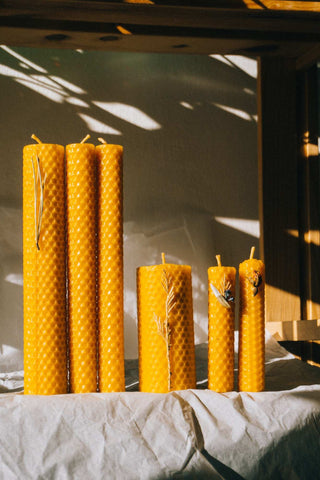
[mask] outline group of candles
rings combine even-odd
[[[123,315],[123,233],[122,146],[108,144],[101,139],[101,145],[86,144],[87,136],[82,142],[64,146],[43,143],[33,135],[37,143],[25,146],[23,150],[23,258],[24,280],[24,394],[49,394],[125,391]],[[167,264],[163,253],[162,264],[137,268],[137,289],[140,391],[164,393],[174,390],[196,388],[196,377],[191,272],[191,266]],[[218,265],[208,269],[208,388],[219,393],[234,390],[234,340],[235,268],[222,266],[218,255]],[[261,391],[264,387],[264,264],[255,258],[253,248],[249,259],[240,264],[239,273],[240,288],[239,377],[239,391]]]

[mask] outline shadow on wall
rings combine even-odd
[[[215,264],[215,255],[219,253],[224,263],[236,265],[248,256],[252,243],[258,247],[258,192],[256,146],[256,61],[242,57],[112,53],[0,47],[0,93],[3,123],[0,133],[1,164],[0,193],[0,257],[1,263],[0,296],[0,343],[22,350],[23,341],[22,290],[22,147],[29,142],[33,132],[44,142],[66,144],[80,141],[89,132],[93,144],[101,136],[110,142],[124,145],[125,315],[126,357],[135,357],[137,352],[135,280],[136,267],[160,262],[161,251],[166,252],[167,261],[191,264],[193,274],[195,330],[197,343],[207,340],[207,268]]]

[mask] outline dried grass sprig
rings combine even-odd
[[[162,275],[161,284],[163,288],[166,293],[165,313],[165,319],[161,319],[161,317],[154,314],[154,319],[157,325],[157,333],[164,339],[166,346],[166,351],[168,367],[168,391],[171,391],[172,387],[172,378],[171,363],[170,352],[172,345],[171,341],[172,333],[172,329],[170,323],[170,315],[176,304],[174,288],[173,280],[171,275],[163,268]]]
[[[39,242],[40,240],[42,220],[43,215],[44,203],[44,191],[46,179],[46,174],[43,179],[42,176],[39,157],[38,154],[36,158],[37,162],[37,171],[35,167],[33,158],[31,157],[33,171],[34,185],[34,197],[35,231],[35,241],[37,249],[40,250]],[[40,193],[40,198],[38,198],[38,189]]]
[[[210,282],[210,287],[212,291],[221,305],[222,305],[226,308],[230,309],[231,307],[229,302],[233,302],[234,300],[231,293],[231,282],[226,280],[226,276],[224,274],[224,277],[220,284],[220,290],[214,285]]]

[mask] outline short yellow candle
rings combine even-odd
[[[208,388],[217,392],[227,392],[234,390],[234,319],[235,315],[234,306],[236,268],[223,266],[221,264],[220,254],[216,256],[219,265],[208,269],[208,371]]]
[[[196,387],[194,336],[192,293],[191,272],[191,267],[185,265],[167,264],[163,255],[161,265],[139,267],[137,271],[138,330],[139,336],[139,367],[140,391],[144,392],[165,393],[169,391],[187,389]]]
[[[123,311],[123,201],[122,178],[122,166],[123,146],[107,144],[104,140],[99,139],[103,144],[96,147],[97,177],[98,223],[98,316],[99,366],[99,391],[104,392],[125,391],[124,356]]]
[[[60,145],[44,144],[33,135],[40,144],[26,145],[23,150],[23,262],[24,284],[24,393],[46,395],[67,393],[66,320],[65,234],[65,199],[64,176],[64,147]]]
[[[86,139],[80,143],[67,145],[66,150],[67,208],[67,235],[68,267],[68,295],[69,345],[70,388],[72,393],[97,392],[97,368],[96,287],[96,187],[95,164],[95,145],[83,143]]]
[[[257,392],[264,390],[265,380],[265,317],[264,310],[265,288],[265,268],[264,263],[260,260],[253,258],[255,249],[252,247],[250,258],[241,263],[239,269],[240,291],[240,311],[239,334],[239,391]]]

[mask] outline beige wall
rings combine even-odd
[[[93,143],[101,136],[110,142],[124,145],[125,265],[125,325],[126,357],[136,356],[137,341],[136,330],[135,271],[137,266],[160,262],[161,251],[166,252],[167,261],[190,264],[193,270],[194,309],[196,342],[205,341],[207,332],[207,268],[215,263],[215,254],[221,254],[224,263],[236,265],[248,255],[252,244],[258,245],[258,224],[256,94],[255,61],[239,57],[133,54],[6,48],[0,48],[0,91],[2,127],[0,131],[0,344],[3,356],[13,351],[13,359],[23,347],[22,269],[22,149],[33,132],[45,142],[65,144],[79,141],[89,132]]]

